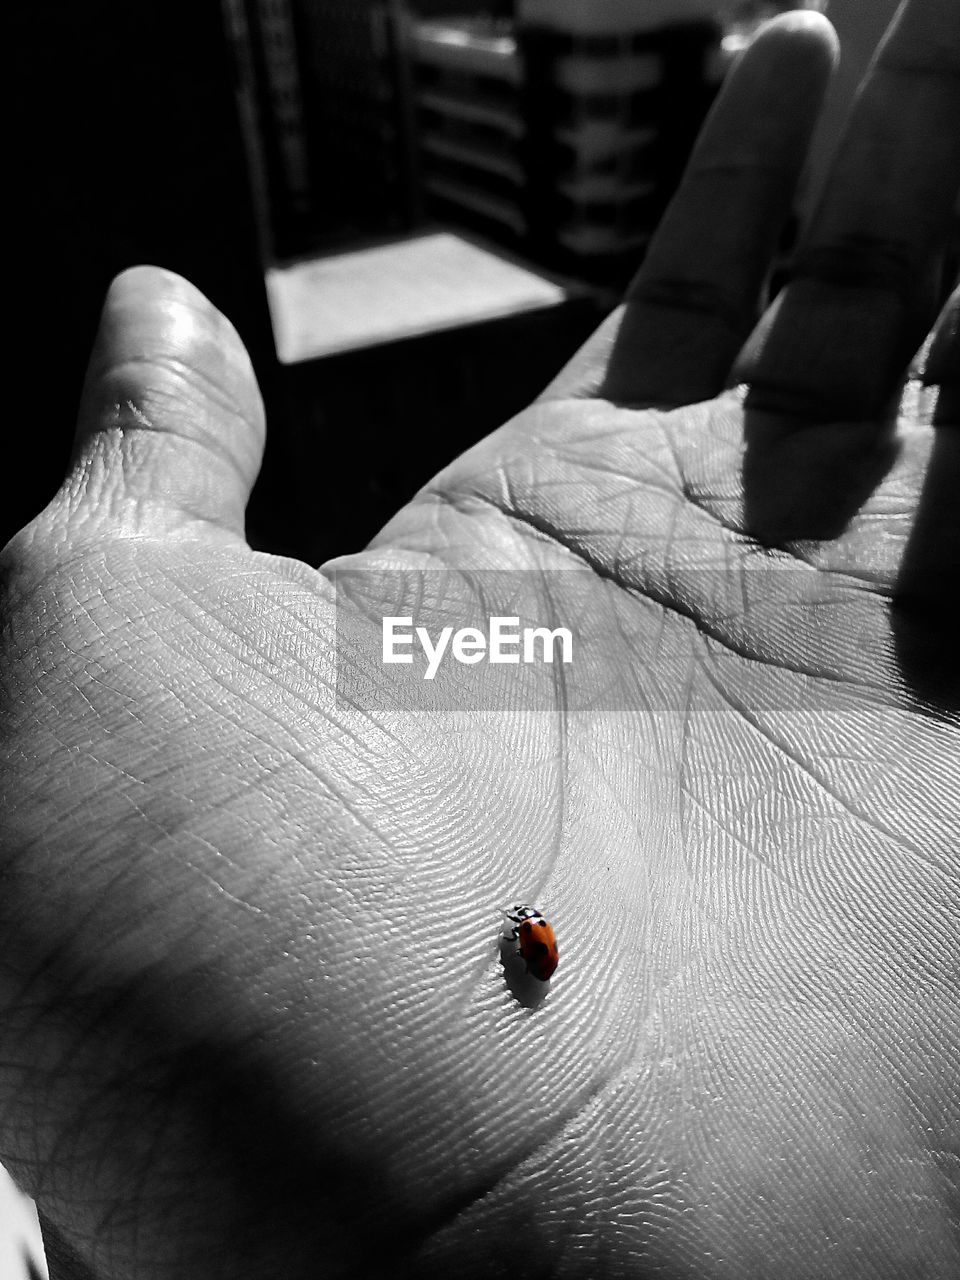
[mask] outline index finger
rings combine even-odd
[[[791,205],[836,56],[836,41],[829,23],[816,12],[796,12],[767,23],[731,72],[701,133],[681,183],[656,232],[647,255],[627,295],[625,306],[610,317],[548,390],[547,398],[598,393],[623,404],[688,404],[711,397],[723,388],[738,352],[757,319],[762,285]]]

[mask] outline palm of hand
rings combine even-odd
[[[931,798],[928,762],[942,754],[950,725],[906,690],[893,645],[888,603],[932,433],[908,433],[889,474],[842,541],[768,551],[743,533],[743,404],[733,394],[669,413],[561,400],[536,406],[446,472],[363,554],[339,565],[383,582],[378,567],[486,564],[548,569],[554,616],[576,616],[592,661],[570,668],[553,708],[531,716],[442,714],[398,721],[387,695],[358,708],[335,693],[330,577],[243,550],[89,534],[74,563],[44,579],[34,617],[93,600],[86,637],[42,663],[59,695],[67,673],[74,706],[51,703],[25,756],[48,762],[22,789],[98,797],[45,836],[48,918],[36,921],[37,963],[78,907],[68,851],[88,847],[83,918],[72,937],[92,985],[125,992],[152,1012],[132,1057],[152,1063],[171,1007],[182,1051],[211,1039],[222,1007],[242,1007],[241,1032],[280,1036],[291,1079],[282,1122],[268,1106],[263,1121],[276,1136],[268,1168],[292,1158],[294,1122],[319,1127],[349,1204],[333,1194],[333,1216],[367,1216],[350,1193],[377,1159],[391,1168],[375,1207],[377,1248],[404,1223],[412,1252],[442,1259],[476,1227],[496,1247],[518,1220],[559,1270],[565,1216],[597,1223],[588,1247],[615,1274],[637,1251],[629,1231],[607,1238],[603,1224],[637,1223],[645,1256],[661,1265],[718,1250],[748,1269],[772,1237],[799,1256],[816,1237],[864,1243],[834,1220],[851,1202],[830,1189],[861,1185],[863,1216],[886,1223],[886,1256],[917,1222],[903,1170],[932,1190],[943,1174],[924,1137],[944,1106],[945,1028],[957,1025],[956,994],[929,953],[928,920],[950,910],[950,812]],[[551,910],[563,956],[549,999],[531,1012],[515,1000],[496,953],[497,908],[531,895]],[[950,1247],[943,1209],[933,1194],[924,1223],[931,1259]],[[783,1130],[792,1126],[806,1159],[783,1168]],[[880,1110],[890,1126],[882,1150],[873,1145],[868,1117]],[[93,707],[102,740],[94,756],[80,750]],[[226,1092],[250,1116],[249,1084],[242,1073]],[[810,476],[825,465],[822,439],[809,453]],[[316,1152],[297,1171],[316,1186]],[[587,564],[592,618],[584,618],[582,584]],[[212,953],[196,947],[198,930],[218,940]],[[837,450],[849,450],[850,426],[837,426]],[[221,1045],[209,1068],[222,1074],[229,1048]],[[60,636],[26,635],[31,652]]]

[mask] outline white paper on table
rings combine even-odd
[[[269,269],[265,279],[279,361],[288,364],[559,304],[568,296],[563,286],[512,261],[447,231],[435,233]]]

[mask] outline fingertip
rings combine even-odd
[[[126,268],[111,281],[105,296],[91,366],[101,354],[114,363],[127,354],[135,358],[141,347],[149,352],[166,343],[190,356],[201,349],[208,356],[214,347],[241,380],[254,378],[249,356],[237,330],[225,315],[191,282],[173,271],[152,265],[143,264]]]
[[[815,10],[796,10],[776,16],[763,24],[735,62],[723,91],[727,92],[731,82],[745,75],[759,80],[782,79],[788,82],[809,82],[811,93],[822,94],[829,83],[840,60],[840,45],[835,29],[823,13]]]
[[[755,322],[763,284],[778,248],[783,226],[795,208],[796,195],[837,53],[837,40],[831,24],[818,12],[803,11],[782,16],[764,25],[727,78],[696,143],[680,187],[667,210],[631,287],[601,388],[602,394],[622,404],[676,404],[708,399],[728,384],[732,363]]]
[[[213,306],[200,290],[185,278],[168,269],[146,263],[130,266],[116,275],[107,290],[106,304],[147,296],[155,299],[165,296],[197,305]]]
[[[832,70],[839,61],[840,53],[839,39],[833,26],[822,12],[812,9],[800,9],[778,15],[764,24],[757,33],[752,47],[764,42],[789,40],[792,48],[797,49],[801,44],[821,56],[828,69]]]
[[[107,510],[131,512],[141,525],[146,517],[151,528],[182,528],[200,521],[242,535],[245,505],[259,470],[265,432],[262,402],[250,359],[234,326],[199,289],[175,272],[143,264],[119,273],[107,290],[82,395],[71,474],[64,488],[87,516]]]

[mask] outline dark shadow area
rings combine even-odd
[[[8,245],[8,307],[13,335],[0,476],[0,545],[41,509],[57,489],[68,460],[80,391],[106,288],[120,270],[139,263],[154,263],[185,275],[233,321],[250,352],[272,417],[280,428],[271,437],[258,503],[279,485],[284,470],[282,412],[258,240],[220,8],[214,0],[149,0],[133,5],[114,0],[39,5],[17,0],[7,8],[13,117]]]
[[[896,586],[891,619],[898,661],[913,694],[934,708],[954,714],[960,712],[960,433],[955,416],[951,424],[942,423],[938,426],[915,519]]]
[[[750,408],[749,396],[744,417],[745,452],[743,466],[744,520],[746,531],[764,545],[778,546],[790,541],[829,540],[839,537],[894,464],[897,448],[893,438],[893,420],[885,433],[875,422],[813,424]]]
[[[95,1275],[58,1229],[41,1213],[40,1219],[44,1250],[51,1280],[98,1280]],[[41,1280],[40,1272],[31,1265],[29,1280]]]
[[[250,352],[266,405],[268,428],[265,462],[248,511],[248,533],[253,546],[315,562],[362,548],[403,503],[443,465],[530,402],[602,317],[599,304],[585,295],[561,306],[289,367],[277,363],[264,282],[263,244],[235,92],[235,69],[217,0],[147,0],[134,6],[111,0],[37,7],[18,0],[12,7],[13,97],[18,107],[14,136],[11,250],[14,345],[0,482],[0,546],[41,510],[54,494],[67,466],[82,383],[106,289],[117,272],[141,262],[165,267],[188,278],[232,321]]]
[[[183,1165],[187,1176],[194,1176],[198,1212],[188,1220],[197,1237],[173,1243],[191,1249],[192,1275],[205,1263],[211,1275],[223,1276],[216,1241],[230,1237],[234,1256],[244,1256],[248,1277],[310,1277],[329,1274],[356,1276],[359,1280],[422,1280],[433,1273],[418,1263],[418,1252],[433,1236],[495,1188],[529,1154],[508,1143],[492,1167],[489,1159],[474,1161],[475,1169],[459,1168],[427,1201],[419,1200],[378,1151],[382,1138],[360,1119],[340,1125],[325,1114],[322,1067],[315,1097],[277,1088],[277,1078],[259,1064],[249,1042],[225,1029],[222,1038],[199,1037],[186,1044],[179,1019],[194,998],[189,991],[160,990],[150,981],[115,993],[110,1012],[97,1026],[104,1031],[116,1017],[126,1028],[138,1027],[137,1054],[111,1079],[109,1099],[116,1134],[140,1124],[143,1099],[153,1097],[156,1115],[192,1123],[191,1140],[197,1160],[206,1152],[207,1164]],[[43,1218],[42,1229],[53,1280],[94,1280],[95,1273],[58,1228]],[[159,1121],[157,1149],[177,1161],[183,1137]],[[132,1185],[127,1210],[136,1216],[139,1195],[155,1202],[156,1184]],[[463,1275],[485,1275],[491,1256],[483,1251],[459,1269]],[[551,1252],[541,1274],[554,1274],[556,1259]],[[342,1241],[363,1241],[345,1258]],[[495,1237],[484,1246],[495,1254],[504,1243]],[[352,1125],[362,1138],[337,1135]],[[342,1228],[342,1235],[331,1240],[331,1229]],[[548,984],[538,983],[541,1002]]]
[[[361,550],[408,499],[454,458],[529,404],[598,324],[603,314],[597,302],[587,296],[551,308],[292,366],[282,371],[287,407],[288,451],[294,462],[289,478],[288,509],[296,512],[297,555],[316,565],[334,556]]]
[[[786,423],[772,414],[747,409],[744,428],[746,447],[743,469],[745,531],[766,546],[839,538],[894,464],[897,447],[891,432],[884,434],[875,423]],[[891,624],[899,666],[912,696],[936,711],[960,711],[960,671],[957,640],[960,615],[960,433],[943,423],[935,436],[923,489],[890,606]]]
[[[249,1276],[305,1277],[332,1271],[373,1280],[388,1280],[407,1271],[409,1257],[430,1230],[424,1222],[440,1225],[485,1190],[450,1191],[448,1202],[413,1215],[403,1188],[383,1173],[372,1142],[366,1148],[325,1134],[319,1140],[300,1110],[253,1061],[248,1047],[198,1042],[171,1055],[169,1045],[180,1040],[176,1034],[168,1038],[161,1019],[145,1032],[144,1042],[155,1055],[152,1065],[144,1056],[125,1078],[116,1078],[111,1085],[120,1117],[128,1094],[134,1100],[145,1087],[154,1094],[158,1115],[170,1106],[182,1106],[196,1122],[196,1152],[210,1152],[209,1164],[187,1172],[196,1176],[194,1192],[210,1198],[191,1221],[196,1238],[175,1240],[172,1247],[190,1250],[192,1275],[205,1263],[211,1275],[223,1276],[216,1241],[230,1237],[236,1256],[244,1256]],[[97,1274],[55,1225],[43,1218],[42,1229],[53,1280],[95,1280]],[[330,1240],[331,1223],[342,1225],[344,1236],[366,1243],[346,1261],[341,1240]],[[136,1216],[141,1190],[132,1188],[128,1211]],[[150,1270],[146,1252],[138,1261]],[[136,1127],[136,1115],[126,1120]]]
[[[513,939],[501,937],[499,945],[500,961],[503,967],[504,981],[513,998],[524,1008],[531,1011],[538,1009],[544,1002],[549,992],[550,981],[542,982],[530,973],[523,959],[516,951],[516,943]]]

